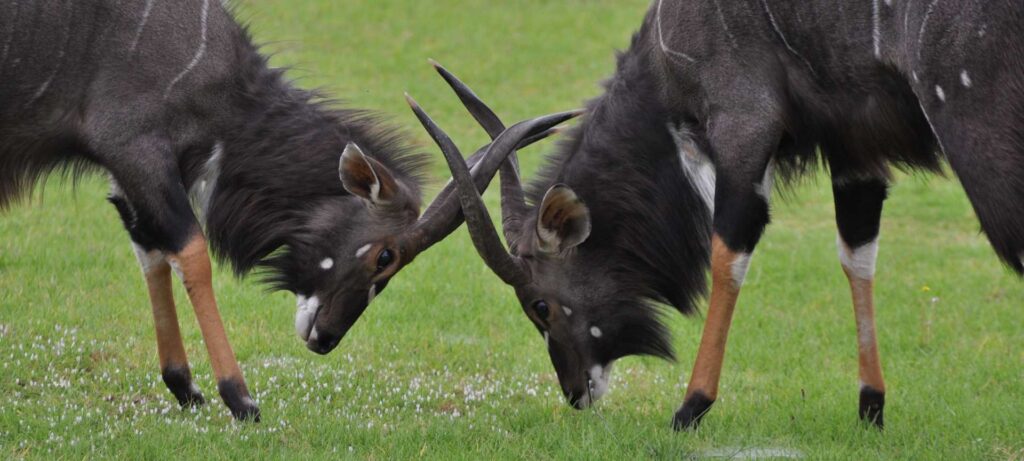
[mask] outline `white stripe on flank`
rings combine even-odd
[[[933,12],[934,8],[938,2],[938,0],[933,0],[928,6],[926,10],[925,14],[922,20],[918,35],[918,41],[917,56],[919,62],[921,58],[921,51],[923,47],[923,39],[926,29],[930,17]]]
[[[795,56],[802,60],[806,64],[812,75],[817,75],[813,67],[810,62],[795,50],[789,43],[783,34],[776,21],[774,16],[770,10],[766,0],[761,1],[764,10],[768,16],[771,24],[774,30],[781,40],[786,48]]]
[[[872,35],[873,39],[874,55],[877,59],[881,57],[881,53],[880,44],[881,40],[880,29],[880,9],[879,0],[873,0],[872,11],[872,16],[873,30]],[[888,5],[890,0],[886,0]]]
[[[673,55],[681,57],[691,62],[697,62],[694,58],[685,53],[680,52],[670,49],[665,43],[662,30],[661,17],[661,12],[663,0],[659,0],[656,12],[656,16],[655,18],[659,42],[662,51],[670,55]]]
[[[64,60],[66,56],[66,50],[69,44],[71,37],[71,17],[67,18],[68,23],[65,32],[65,36],[57,55],[56,60],[57,61],[52,71],[47,78],[41,85],[36,92],[28,102],[25,107],[30,106],[43,96],[59,72],[63,65]]]
[[[738,48],[738,44],[734,36],[728,26],[723,12],[721,8],[719,0],[714,0],[715,7],[721,24],[728,37],[733,48]]]
[[[187,65],[170,83],[167,87],[164,93],[164,99],[167,99],[175,85],[194,69],[205,55],[207,44],[207,28],[208,22],[209,0],[203,0],[203,5],[200,18],[201,28],[201,42],[192,59]]]
[[[143,31],[148,21],[148,18],[151,12],[152,7],[155,0],[146,0],[141,19],[133,38],[129,50],[130,52],[134,52],[141,37]]]

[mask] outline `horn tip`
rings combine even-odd
[[[414,109],[419,108],[418,104],[408,92],[405,92],[404,95],[405,98],[407,103]]]
[[[432,58],[428,58],[428,63],[432,65],[435,69],[439,69],[437,70],[443,69],[443,66],[437,61]]]

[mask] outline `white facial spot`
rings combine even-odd
[[[376,286],[374,283],[370,288],[368,294],[368,300],[367,302],[368,304],[372,302],[376,295]]]
[[[571,316],[573,312],[570,308],[566,306],[562,306],[563,311],[567,317]]]
[[[147,274],[156,268],[165,263],[166,259],[164,254],[157,250],[153,250],[147,251],[139,245],[133,243],[132,246],[138,262],[143,273]]]
[[[324,258],[320,263],[320,267],[324,270],[328,270],[332,268],[334,264],[334,260],[331,258]]]
[[[946,96],[944,90],[939,85],[935,85],[935,92],[938,98],[941,102],[945,102],[946,100]]]
[[[596,326],[592,326],[590,329],[590,333],[594,338],[598,338],[602,337],[603,333],[600,328]]]
[[[297,309],[295,319],[295,325],[296,331],[300,338],[307,341],[312,335],[315,329],[314,324],[315,319],[320,306],[319,300],[315,295],[308,298],[302,295],[297,295],[296,300]]]
[[[971,88],[972,86],[972,81],[967,71],[966,70],[962,70],[960,74],[960,78],[962,85],[966,88]]]
[[[737,255],[731,265],[731,274],[735,288],[739,288],[743,286],[750,264],[753,255],[749,253],[742,253]]]
[[[363,257],[371,248],[373,244],[366,244],[358,249],[355,254],[356,259]]]
[[[842,237],[837,235],[837,245],[839,257],[841,264],[850,274],[864,280],[869,280],[873,279],[875,271],[878,249],[878,237],[868,243],[852,249],[842,240]]]

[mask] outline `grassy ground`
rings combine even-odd
[[[832,202],[825,181],[810,181],[774,207],[774,222],[760,246],[738,309],[718,403],[698,433],[673,434],[668,423],[681,398],[701,329],[700,318],[671,317],[679,363],[627,358],[617,368],[612,391],[593,411],[577,412],[564,405],[541,342],[506,288],[479,261],[462,229],[397,276],[334,353],[322,358],[307,351],[292,331],[293,299],[219,270],[215,282],[230,337],[264,414],[262,424],[235,424],[220,402],[192,411],[179,410],[159,378],[146,290],[113,208],[103,202],[106,185],[93,176],[76,190],[56,179],[31,202],[0,218],[0,458],[166,458],[319,458],[568,459],[691,458],[798,454],[810,459],[1022,459],[1024,452],[1024,285],[1000,266],[982,236],[958,183],[946,178],[904,177],[894,189],[885,213],[877,292],[879,333],[889,389],[886,432],[863,429],[856,421],[856,360],[854,327],[847,289],[835,256]],[[241,4],[239,13],[303,86],[322,86],[356,106],[382,109],[401,126],[416,126],[400,95],[408,89],[465,147],[484,143],[485,138],[425,62],[431,56],[460,74],[508,120],[574,107],[600,91],[596,83],[613,69],[612,49],[624,46],[647,5],[646,0],[393,1],[358,2],[255,0]],[[198,328],[187,304],[179,303],[186,344],[200,384],[208,398],[217,396]],[[528,173],[550,145],[522,154]],[[428,145],[424,134],[413,132],[418,143]],[[434,168],[439,183],[443,172],[439,161]]]

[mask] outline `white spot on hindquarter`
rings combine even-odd
[[[600,328],[596,326],[592,326],[590,329],[590,334],[595,338],[599,338],[601,337],[603,333]]]
[[[140,39],[147,22],[152,9],[153,4],[156,0],[146,0],[141,18],[130,46],[129,51],[132,52],[135,50]]]
[[[332,268],[334,264],[334,260],[333,259],[328,257],[328,258],[323,259],[320,263],[320,267],[324,270],[328,270]]]
[[[944,90],[938,85],[935,86],[935,91],[936,95],[941,102],[945,102],[946,100],[946,96]]]
[[[710,159],[700,151],[693,139],[691,133],[685,128],[681,127],[677,129],[669,124],[668,129],[676,144],[679,154],[681,165],[685,174],[691,182],[712,215],[714,211],[715,187],[716,174],[714,166]]]
[[[568,306],[564,306],[562,307],[563,311],[567,317],[571,316],[573,312]]]
[[[661,13],[663,0],[659,0],[658,3],[655,19],[659,42],[661,48],[663,52],[671,56],[677,56],[683,58],[692,63],[697,61],[694,58],[685,53],[684,53],[670,49],[665,43],[663,35],[661,20]]]
[[[146,250],[140,246],[132,242],[132,247],[143,274],[148,274],[156,268],[166,263],[166,258],[164,253],[158,250]]]
[[[967,71],[966,70],[962,70],[960,74],[960,80],[962,85],[966,88],[971,88],[972,86],[972,81]]]
[[[372,245],[373,244],[366,244],[361,247],[356,251],[355,256],[356,258],[360,258],[364,255],[371,249]]]
[[[186,66],[169,84],[165,90],[164,95],[164,99],[168,98],[175,85],[180,82],[183,78],[195,68],[205,55],[207,46],[207,34],[208,22],[209,0],[203,0],[203,4],[201,9],[200,24],[200,43],[193,57]]]
[[[870,242],[852,249],[843,241],[841,236],[837,234],[837,247],[840,261],[843,267],[853,275],[864,280],[870,280],[874,278],[878,249],[878,237]]]
[[[731,273],[734,285],[734,287],[739,288],[743,286],[750,264],[753,255],[749,253],[741,253],[736,256],[731,265]]]

